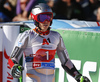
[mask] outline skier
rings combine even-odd
[[[40,3],[33,8],[31,12],[31,16],[33,19],[34,23],[36,26],[36,28],[29,30],[28,30],[24,32],[20,35],[18,37],[14,48],[11,54],[11,56],[9,60],[8,61],[11,68],[11,73],[14,78],[20,78],[22,73],[23,67],[26,71],[26,82],[55,82],[54,69],[55,71],[55,54],[57,51],[57,54],[62,64],[62,66],[66,72],[70,74],[77,82],[90,82],[90,80],[86,77],[84,76],[80,73],[78,71],[75,67],[73,63],[72,63],[70,59],[67,51],[64,45],[64,44],[63,40],[61,36],[58,32],[52,31],[50,30],[50,26],[52,23],[53,18],[53,14],[51,9],[47,4],[41,3]],[[24,54],[25,66],[23,66],[19,65],[19,61],[22,56],[22,52]]]

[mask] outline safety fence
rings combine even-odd
[[[88,77],[91,81],[92,82],[100,82],[100,63],[99,65],[100,60],[99,56],[100,52],[100,36],[99,29],[94,29],[98,27],[93,26],[93,29],[91,25],[93,23],[89,23],[91,29],[90,30],[86,28],[84,30],[80,29],[76,30],[77,29],[69,29],[71,28],[65,29],[51,29],[59,32],[63,38],[64,42],[69,54],[69,56],[72,61],[78,70],[84,75]],[[8,64],[8,59],[12,50],[14,46],[15,41],[19,33],[21,33],[25,31],[26,30],[31,29],[28,27],[26,27],[22,25],[3,25],[2,29],[1,27],[0,30],[0,74],[0,82],[18,82],[18,79],[14,79],[11,75],[10,72],[10,68]],[[55,73],[55,82],[76,82],[73,78],[66,73],[61,66],[58,56],[56,54],[55,63],[56,68]],[[70,24],[72,24],[71,21]],[[57,25],[52,25],[55,26]],[[73,24],[75,24],[74,22]],[[98,28],[100,28],[99,26]]]

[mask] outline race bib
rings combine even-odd
[[[53,60],[51,59],[54,59],[56,51],[57,50],[51,50],[39,49],[34,56],[33,61],[34,62],[49,62]]]

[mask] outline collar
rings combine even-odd
[[[50,29],[46,30],[48,31],[42,32],[42,31],[38,29],[38,27],[34,28],[36,29],[33,29],[35,32],[41,35],[48,35],[50,31]],[[49,28],[50,28],[50,27],[49,26]]]

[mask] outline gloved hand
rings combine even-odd
[[[90,82],[90,81],[86,76],[78,75],[74,78],[78,81],[76,82]]]
[[[24,67],[20,66],[22,65],[16,64],[11,68],[11,75],[15,78],[20,78],[22,74],[22,70],[24,70]]]

